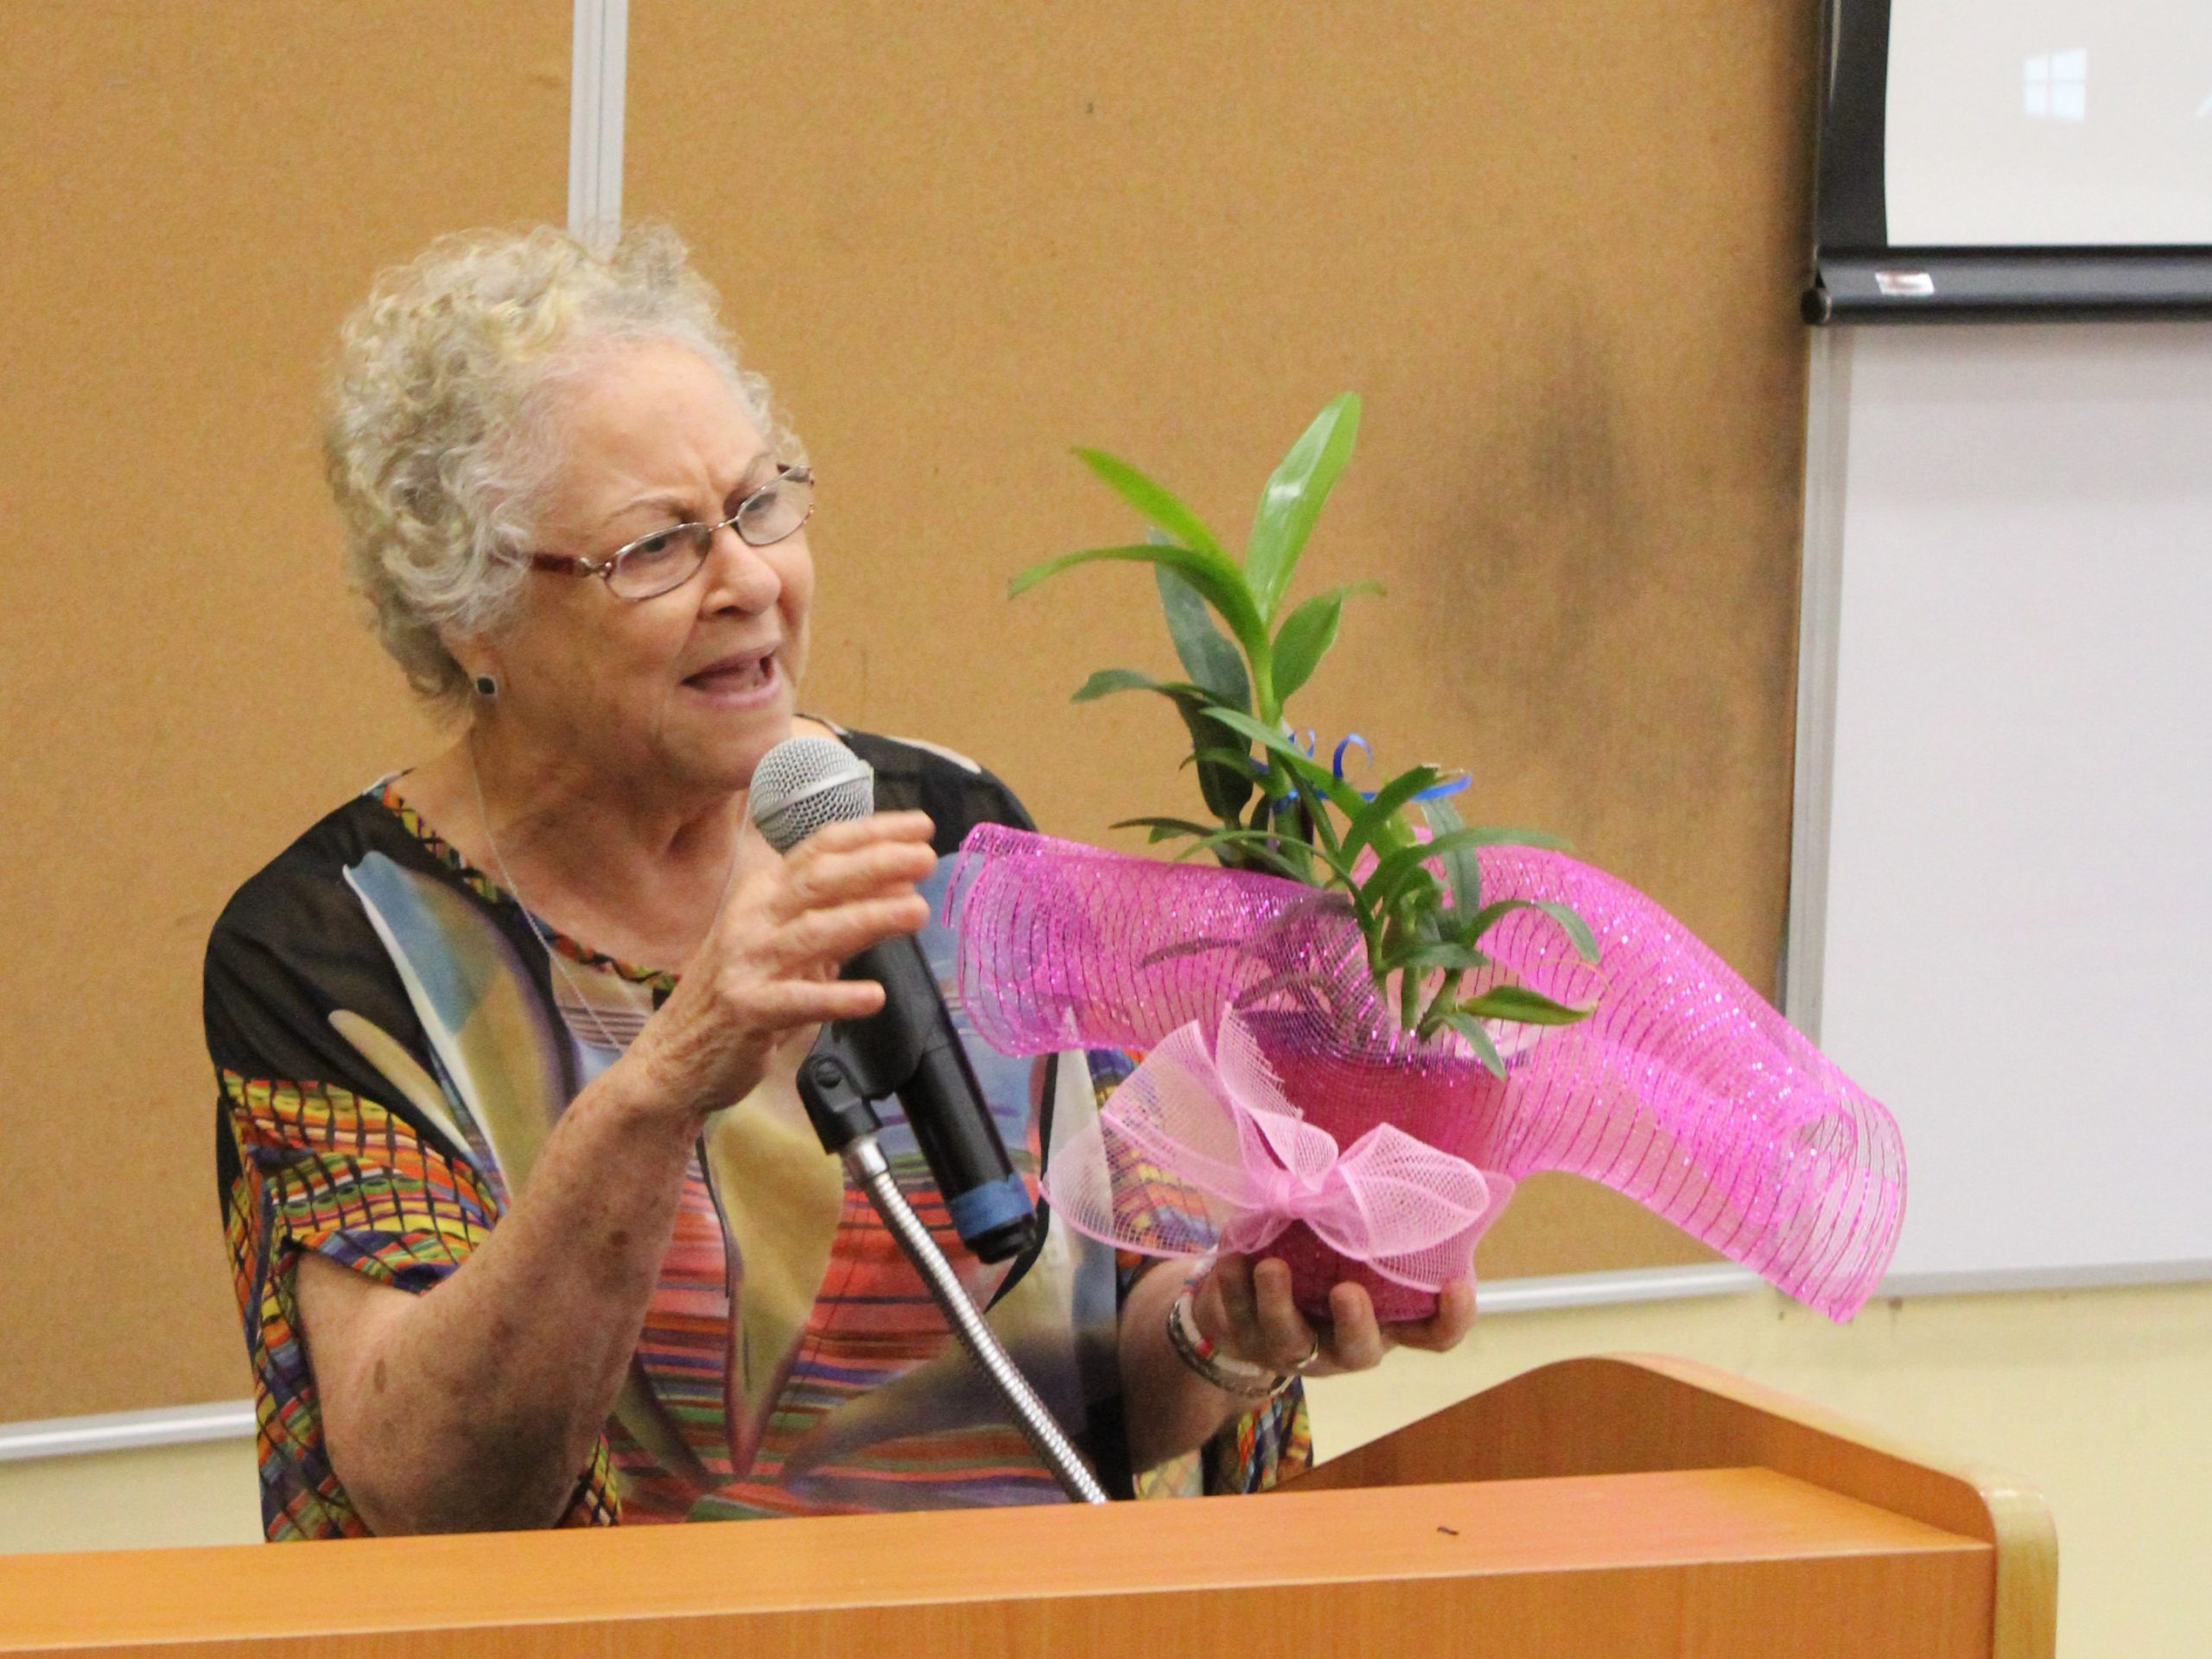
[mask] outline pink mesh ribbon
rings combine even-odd
[[[1374,995],[1359,935],[1342,898],[1270,876],[1133,857],[988,825],[969,836],[956,886],[960,995],[978,1032],[1001,1052],[1027,1055],[1086,1046],[1162,1051],[1179,1028],[1234,1033],[1307,1124],[1348,1148],[1382,1124],[1481,1171],[1493,1217],[1510,1184],[1541,1170],[1572,1173],[1605,1184],[1834,1319],[1848,1319],[1873,1291],[1894,1249],[1903,1212],[1905,1165],[1895,1122],[1681,925],[1635,888],[1564,855],[1522,847],[1483,850],[1482,898],[1560,900],[1584,916],[1601,945],[1600,964],[1583,963],[1554,922],[1537,911],[1511,912],[1483,941],[1497,965],[1465,981],[1470,995],[1496,982],[1519,982],[1561,1001],[1599,1005],[1591,1019],[1566,1027],[1492,1026],[1508,1073],[1494,1078],[1456,1036],[1417,1043]],[[1221,1200],[1187,1174],[1173,1175],[1133,1141],[1105,1144],[1106,1165],[1125,1191],[1114,1226],[1147,1230],[1155,1249],[1201,1251],[1217,1240]]]
[[[1294,1224],[1302,1224],[1338,1254],[1364,1262],[1392,1282],[1433,1294],[1467,1272],[1477,1239],[1502,1210],[1514,1184],[1415,1139],[1387,1122],[1371,1127],[1347,1148],[1286,1100],[1251,1034],[1231,1012],[1211,1046],[1195,1021],[1172,1033],[1116,1090],[1098,1116],[1059,1151],[1045,1181],[1053,1207],[1076,1229],[1115,1246],[1160,1255],[1187,1253],[1186,1235],[1160,1227],[1164,1198],[1181,1215],[1203,1214],[1221,1250],[1259,1253]]]

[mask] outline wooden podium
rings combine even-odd
[[[1569,1361],[1526,1374],[1319,1469],[1268,1497],[570,1532],[0,1558],[0,1652],[210,1659],[298,1653],[319,1659],[902,1659],[910,1655],[1305,1656],[1605,1656],[2050,1659],[2055,1627],[2056,1541],[2042,1500],[2014,1484],[1929,1466],[1790,1400],[1680,1361],[1616,1357]]]

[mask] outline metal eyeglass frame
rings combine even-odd
[[[810,493],[815,481],[810,467],[779,465],[774,477],[745,496],[728,517],[710,524],[690,520],[637,538],[603,559],[536,552],[524,556],[531,569],[556,575],[601,578],[607,582],[609,594],[632,603],[663,595],[688,582],[703,567],[715,536],[724,527],[731,528],[748,546],[771,546],[787,539],[810,519],[816,504]],[[625,560],[648,543],[680,536],[690,536],[698,550],[696,562],[681,577],[648,594],[627,594],[616,592],[612,584]],[[804,485],[810,492],[805,512],[795,524],[766,541],[757,541],[747,535],[741,521],[747,507],[769,491],[789,482]]]

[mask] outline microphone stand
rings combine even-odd
[[[1027,1442],[1054,1476],[1071,1501],[1104,1504],[1106,1496],[1044,1403],[1019,1370],[968,1294],[933,1238],[901,1193],[876,1138],[882,1127],[873,1103],[827,1032],[823,1040],[799,1068],[798,1091],[825,1149],[838,1156],[916,1268],[960,1342],[988,1380]]]

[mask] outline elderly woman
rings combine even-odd
[[[946,856],[979,821],[1024,822],[1016,800],[980,767],[927,747],[837,732],[875,767],[879,812],[775,855],[747,825],[746,789],[763,753],[793,732],[835,729],[796,714],[808,653],[814,477],[759,378],[736,365],[709,291],[667,232],[635,232],[607,251],[544,231],[452,238],[385,279],[346,327],[326,446],[352,572],[389,652],[459,731],[445,752],[337,808],[243,887],[217,925],[207,957],[206,1029],[220,1087],[220,1182],[257,1398],[264,1512],[272,1538],[1052,1501],[1058,1490],[971,1370],[912,1271],[806,1128],[793,1077],[819,1023],[872,1013],[881,989],[835,976],[840,962],[876,940],[917,931],[940,962]],[[1216,1491],[1264,1485],[1305,1456],[1298,1374],[1374,1365],[1392,1340],[1447,1346],[1472,1317],[1465,1286],[1426,1326],[1380,1330],[1362,1290],[1339,1286],[1326,1331],[1300,1319],[1280,1262],[1180,1263],[1137,1275],[1056,1224],[1031,1258],[990,1268],[960,1253],[896,1109],[884,1147],[1012,1351],[1113,1491],[1179,1458]],[[1046,1153],[1053,1109],[1085,1110],[1115,1071],[1097,1057],[1014,1063],[971,1046],[990,1103],[1027,1177]]]

